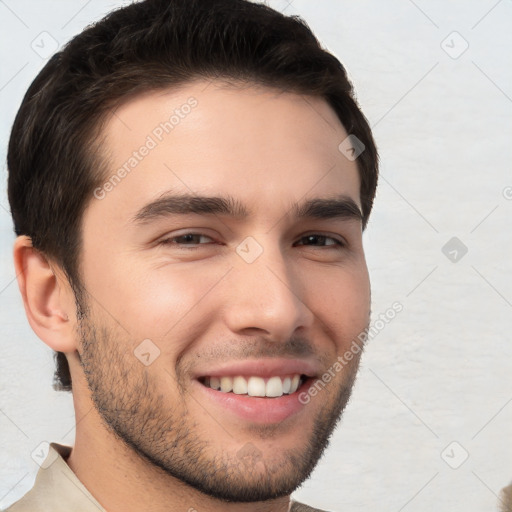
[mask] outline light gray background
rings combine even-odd
[[[497,511],[497,494],[512,478],[512,424],[511,339],[512,276],[511,272],[512,158],[512,4],[510,0],[453,1],[399,0],[333,1],[283,0],[268,3],[286,13],[303,15],[322,42],[346,64],[381,151],[382,173],[373,216],[364,238],[372,281],[374,320],[397,300],[404,308],[368,345],[351,403],[328,451],[309,481],[294,496],[326,510],[381,511]],[[6,194],[5,152],[11,124],[25,90],[45,61],[44,52],[66,40],[122,2],[94,0],[0,0],[1,65],[0,70],[0,151],[2,190],[0,196],[0,432],[0,506],[5,507],[31,488],[38,468],[30,454],[44,440],[73,444],[74,418],[71,395],[52,391],[53,360],[51,351],[33,334],[26,320],[13,271],[11,248],[14,239]],[[446,257],[441,248],[455,236],[469,249],[463,257],[460,247]]]

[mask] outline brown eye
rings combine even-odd
[[[299,245],[309,245],[323,247],[343,247],[346,245],[338,239],[326,235],[316,234],[312,234],[301,237],[300,241],[305,243]]]
[[[199,241],[206,239],[212,241],[211,237],[198,233],[187,233],[162,240],[160,243],[166,245],[204,245],[206,244]]]

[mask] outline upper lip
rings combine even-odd
[[[194,377],[197,379],[202,377],[245,376],[258,376],[262,377],[281,376],[297,374],[302,374],[310,377],[314,377],[320,373],[317,364],[310,360],[290,359],[261,358],[242,361],[230,362],[223,363],[214,367],[194,372]]]

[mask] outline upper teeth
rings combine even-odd
[[[247,377],[240,376],[232,377],[228,376],[220,377],[207,377],[205,380],[205,385],[213,389],[223,392],[232,392],[236,394],[245,394],[256,397],[279,397],[285,394],[293,393],[298,389],[300,382],[300,374],[293,374],[295,375],[285,377],[273,376],[267,379],[256,376]]]

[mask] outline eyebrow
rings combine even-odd
[[[146,224],[155,220],[173,215],[197,214],[202,215],[217,215],[226,216],[238,219],[244,219],[249,217],[250,211],[244,204],[231,196],[201,196],[189,194],[167,194],[141,207],[130,222],[137,224]],[[292,216],[300,220],[308,219],[338,219],[363,221],[363,216],[359,207],[351,197],[344,195],[340,195],[332,198],[313,198],[300,203],[294,203],[291,207]]]

